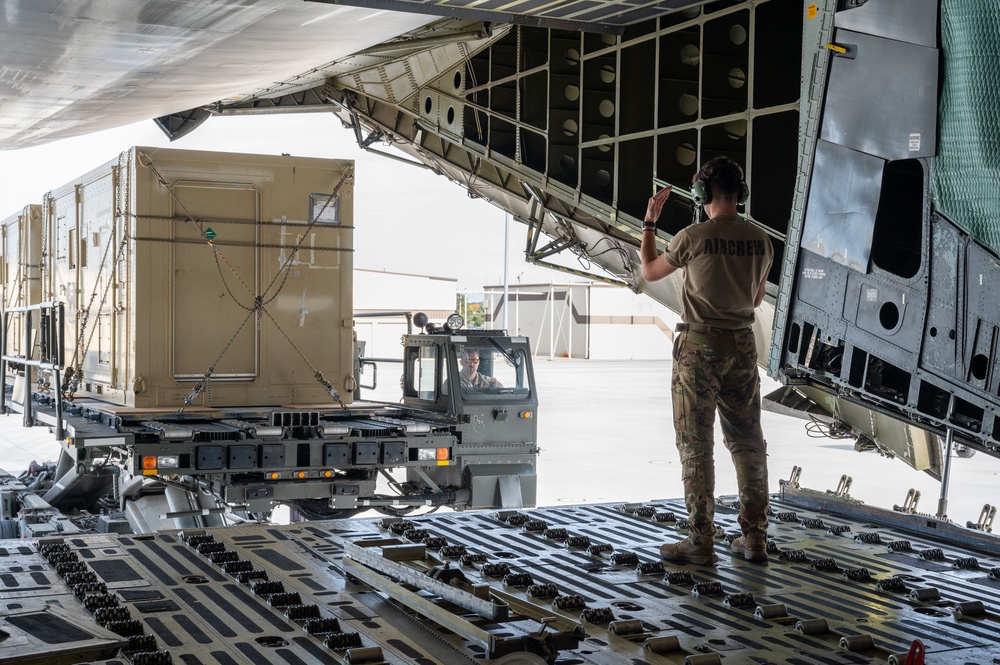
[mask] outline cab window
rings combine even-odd
[[[522,398],[530,393],[529,382],[523,348],[501,347],[503,351],[493,346],[480,346],[465,344],[456,348],[462,395],[470,399],[485,398],[494,400],[508,398]]]
[[[433,346],[408,347],[405,353],[406,371],[405,369],[404,395],[408,397],[415,397],[423,400],[432,401],[436,400],[436,383],[438,372],[438,358],[437,347]]]

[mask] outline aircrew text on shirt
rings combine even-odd
[[[716,254],[736,256],[760,256],[765,255],[765,240],[738,240],[715,238],[706,238],[704,245],[704,254]]]

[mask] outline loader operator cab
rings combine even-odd
[[[448,464],[407,469],[407,483],[423,493],[429,488],[459,488],[469,496],[463,507],[474,508],[498,507],[513,508],[534,506],[536,498],[537,414],[538,399],[534,383],[529,342],[526,337],[512,336],[501,330],[470,330],[454,325],[436,326],[427,324],[424,334],[404,335],[403,407],[420,413],[452,435]]]
[[[482,411],[485,406],[521,405],[534,407],[538,403],[533,386],[533,374],[527,337],[509,337],[504,330],[470,330],[427,324],[424,334],[408,335],[404,338],[403,400],[405,405],[460,415]]]

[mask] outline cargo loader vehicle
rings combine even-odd
[[[3,489],[11,503],[2,518],[17,521],[25,538],[72,530],[66,516],[87,522],[99,515],[98,529],[145,534],[163,529],[217,526],[267,518],[276,505],[289,505],[298,518],[343,517],[369,508],[400,515],[421,506],[463,508],[526,507],[535,505],[536,401],[528,340],[498,331],[466,330],[457,314],[437,326],[421,313],[410,317],[410,333],[402,338],[402,399],[395,404],[360,401],[360,372],[375,363],[357,354],[352,329],[351,162],[137,148],[48,196],[41,214],[31,207],[5,224],[23,256],[5,255],[10,303],[3,313],[3,368],[11,380],[0,400],[2,411],[20,413],[26,427],[48,426],[59,441],[59,460],[29,476],[30,491],[15,483]],[[489,387],[471,388],[460,377],[460,360],[473,349],[480,355],[480,372],[496,379]]]

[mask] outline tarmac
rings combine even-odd
[[[683,497],[679,462],[675,446],[669,393],[671,361],[606,361],[538,358],[534,366],[540,403],[538,417],[539,445],[537,506],[616,502],[636,502]],[[769,451],[770,490],[777,494],[780,480],[788,478],[794,466],[802,467],[801,486],[816,490],[835,490],[845,474],[852,479],[850,497],[884,509],[903,502],[910,487],[920,492],[919,513],[935,514],[941,485],[926,473],[915,471],[899,460],[888,459],[874,451],[855,453],[852,439],[813,438],[807,433],[804,421],[767,412],[761,417]],[[954,522],[977,521],[984,504],[1000,505],[1000,460],[978,453],[973,458],[953,458],[948,514]],[[24,430],[20,413],[0,416],[0,468],[16,476],[32,461],[56,460],[59,446],[52,433],[42,426]],[[735,472],[717,425],[716,440],[717,495],[735,495]],[[764,394],[778,386],[764,377]]]
[[[671,361],[640,361],[538,360],[534,365],[540,400],[539,423],[538,505],[642,501],[683,497],[679,460],[675,445],[670,398]],[[921,493],[917,512],[936,514],[941,484],[924,472],[916,471],[898,459],[889,459],[875,451],[855,452],[853,439],[814,438],[807,433],[805,421],[764,411],[761,422],[768,445],[770,492],[779,492],[779,480],[789,478],[794,466],[802,467],[800,486],[818,491],[835,490],[844,474],[852,479],[850,497],[876,507],[889,508],[903,503],[910,487]],[[978,453],[972,458],[953,458],[948,513],[954,522],[977,521],[985,503],[1000,506],[1000,460]],[[716,422],[716,496],[736,494],[735,471]],[[780,385],[763,375],[761,392],[766,395]]]

